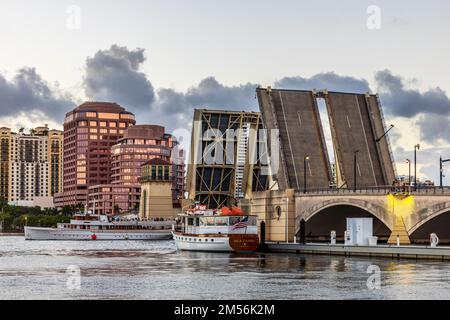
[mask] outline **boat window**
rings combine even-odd
[[[230,217],[230,224],[231,226],[236,225],[236,224],[241,222],[245,223],[249,226],[256,226],[257,224],[257,218],[254,216],[241,216],[239,217]]]
[[[192,218],[188,218],[187,220],[189,221],[187,221],[188,223],[187,222],[188,226],[193,226],[193,223],[194,219]]]
[[[228,217],[215,217],[215,225],[218,226],[226,226],[228,223]]]
[[[241,217],[230,217],[229,222],[230,225],[232,226],[236,224],[241,221],[240,218]]]
[[[200,220],[200,226],[214,226],[214,217],[201,217]]]

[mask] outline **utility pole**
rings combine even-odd
[[[307,188],[307,173],[306,175],[307,167],[307,160],[308,162],[310,158],[307,154],[304,158],[304,184],[303,193],[306,194]]]
[[[448,162],[450,162],[450,159],[447,159],[443,160],[441,156],[440,159],[440,188],[443,189],[443,176],[444,178],[443,169],[443,163]]]
[[[418,144],[417,143],[414,147],[414,190],[417,191],[417,150],[420,150],[420,145]]]
[[[357,155],[359,152],[359,150],[355,150],[357,151],[354,151],[354,171],[353,169],[354,177],[354,192],[356,192],[357,186]]]
[[[408,164],[408,183],[409,189],[408,187],[409,191],[411,187],[411,161],[410,159],[406,159],[406,161]]]

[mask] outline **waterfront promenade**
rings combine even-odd
[[[446,246],[431,247],[429,246],[413,246],[415,245],[403,246],[380,245],[372,246],[362,246],[335,244],[337,245],[313,243],[302,244],[288,243],[267,243],[268,250],[271,252],[284,252],[282,253],[294,252],[304,254],[317,254],[334,255],[355,256],[378,257],[382,257],[396,259],[430,259],[446,261],[450,261],[450,247]]]

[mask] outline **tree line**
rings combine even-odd
[[[84,210],[83,204],[65,206],[59,209],[55,208],[42,208],[37,206],[35,207],[27,207],[10,205],[5,197],[0,197],[0,227],[2,226],[3,232],[22,232],[25,225],[29,226],[46,227],[56,227],[57,223],[65,222],[69,222],[72,216],[76,213]]]

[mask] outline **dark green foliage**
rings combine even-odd
[[[57,223],[64,222],[69,222],[73,214],[82,211],[83,207],[81,204],[74,206],[66,206],[59,210],[56,208],[47,208],[42,210],[40,207],[29,207],[13,206],[9,205],[7,200],[3,197],[0,197],[0,219],[3,223],[3,231],[8,232],[18,232],[22,231],[24,226],[56,227]]]

